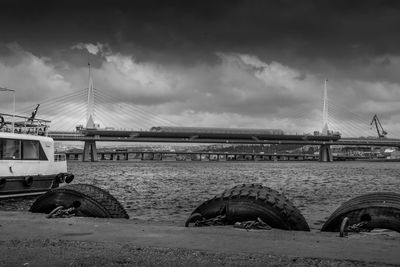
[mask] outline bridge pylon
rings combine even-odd
[[[322,120],[323,120],[322,131],[321,131],[323,135],[328,135],[328,130],[329,132],[328,125],[328,103],[327,86],[327,79],[325,79],[324,84],[324,94],[323,103]]]
[[[93,162],[98,161],[97,150],[96,146],[96,142],[93,140],[86,140],[84,144],[84,147],[82,161],[86,162],[89,161]]]
[[[92,79],[90,63],[88,63],[89,71],[88,97],[87,108],[87,118],[86,129],[95,129],[96,127],[93,119],[94,111],[94,94],[93,79]],[[84,144],[84,149],[83,154],[82,161],[98,161],[96,142],[93,140],[86,140]]]
[[[329,134],[328,123],[328,102],[327,87],[327,83],[328,79],[325,79],[324,84],[324,89],[323,108],[322,117],[323,121],[322,132],[321,130],[322,135],[327,135]],[[324,144],[320,146],[319,157],[319,161],[322,162],[332,162],[333,158],[330,145]]]
[[[333,157],[330,145],[324,144],[322,145],[320,145],[319,157],[319,161],[322,162],[331,162],[333,161]]]

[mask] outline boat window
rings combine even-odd
[[[39,143],[38,142],[39,146],[39,160],[43,160],[48,161],[48,159],[45,152],[44,151],[42,145]]]
[[[0,159],[35,160],[48,160],[48,159],[39,141],[37,140],[20,140],[4,139],[0,139]]]
[[[11,140],[3,139],[1,142],[1,153],[2,159],[21,159],[21,155],[20,150],[21,152],[20,145],[20,141],[18,140]]]
[[[38,141],[28,140],[23,140],[22,143],[22,159],[39,159],[39,143]]]

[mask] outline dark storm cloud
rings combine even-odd
[[[155,57],[166,60],[192,60],[197,61],[199,57],[207,57],[211,60],[210,51],[227,50],[238,52],[248,52],[263,53],[266,58],[281,58],[287,62],[296,54],[296,58],[327,58],[339,61],[344,58],[373,54],[399,53],[400,1],[329,1],[325,0],[303,1],[163,1],[149,1],[6,1],[1,3],[1,28],[3,42],[9,42],[19,38],[23,47],[32,46],[38,51],[45,47],[49,48],[69,42],[73,43],[95,41],[109,44],[121,51],[135,49],[142,58]]]
[[[87,61],[91,62],[95,87],[109,92],[115,97],[165,116],[180,125],[263,127],[318,130],[323,81],[328,76],[331,103],[340,103],[344,108],[337,106],[330,110],[342,122],[349,116],[345,109],[364,115],[367,122],[374,113],[382,112],[399,130],[400,82],[400,50],[399,45],[400,1],[329,1],[325,0],[287,1],[160,1],[6,1],[0,2],[0,85],[17,88],[23,101],[38,101],[43,98],[83,89],[87,86]]]

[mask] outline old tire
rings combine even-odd
[[[322,227],[321,231],[336,232],[340,231],[340,227],[341,223],[345,217],[348,217],[348,225],[356,224],[362,221],[369,221],[365,228],[376,228],[389,229],[395,231],[400,232],[400,194],[389,192],[378,192],[376,193],[370,193],[353,198],[343,204],[336,210],[335,210]]]
[[[48,214],[58,206],[62,206],[66,208],[72,207],[75,200],[81,203],[76,216],[108,218],[129,218],[128,214],[119,202],[111,195],[106,191],[95,186],[86,184],[70,184],[65,186],[53,189],[38,198],[32,205],[30,209],[31,212]]]
[[[206,219],[214,218],[220,215],[226,215],[227,223],[232,224],[238,222],[261,219],[273,228],[277,228],[287,230],[311,231],[305,219],[297,208],[285,197],[276,191],[258,184],[242,184],[227,190],[202,204],[195,209],[192,214],[199,214]]]
[[[197,221],[202,220],[204,219],[202,215],[199,213],[192,213],[186,221],[185,223],[185,227],[189,227],[190,223],[196,222]]]

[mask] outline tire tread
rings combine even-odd
[[[283,195],[268,187],[265,187],[259,184],[241,184],[229,189],[218,195],[204,202],[195,209],[191,214],[198,213],[202,214],[208,207],[216,204],[225,205],[229,205],[229,200],[240,199],[249,203],[261,204],[269,209],[274,209],[279,213],[285,222],[282,222],[282,229],[286,229],[285,225],[289,224],[288,230],[292,230],[309,231],[310,229],[305,219],[299,210]],[[221,214],[215,214],[216,217]]]
[[[30,211],[34,212],[40,209],[41,203],[46,200],[49,195],[53,195],[59,193],[68,193],[72,195],[78,195],[82,197],[91,199],[100,205],[106,211],[110,218],[129,218],[129,217],[126,211],[117,199],[105,190],[102,189],[93,185],[85,184],[68,184],[68,185],[61,187],[53,189],[41,196],[35,201],[31,207]]]

